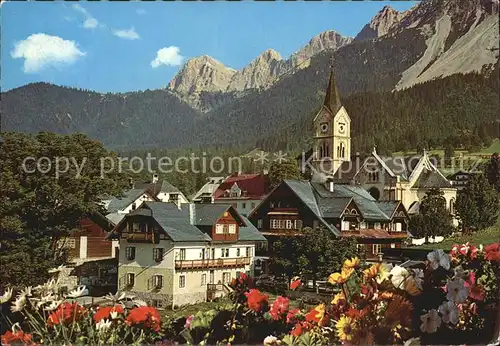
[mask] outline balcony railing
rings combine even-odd
[[[211,259],[189,260],[175,260],[175,269],[185,269],[208,268],[235,267],[241,267],[250,264],[250,257],[242,257],[238,258],[231,258]]]
[[[157,234],[153,232],[129,232],[125,234],[125,238],[126,238],[128,242],[142,242],[157,243],[159,242],[159,238]]]

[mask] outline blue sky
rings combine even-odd
[[[80,2],[76,3],[50,2],[20,2],[2,3],[1,11],[2,31],[1,60],[2,74],[1,87],[4,91],[33,82],[41,81],[104,92],[122,92],[165,87],[187,59],[201,55],[209,55],[230,67],[240,69],[268,48],[276,49],[284,59],[304,45],[314,36],[326,30],[334,30],[345,36],[355,36],[372,17],[387,4],[400,11],[413,7],[418,2],[404,1],[318,2],[157,2]]]

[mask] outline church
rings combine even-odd
[[[352,155],[351,148],[351,120],[346,109],[342,104],[332,67],[323,106],[313,119],[313,138],[314,148],[308,153],[313,156],[309,160],[312,166],[313,180],[328,181],[341,185],[347,184],[362,187],[377,201],[401,201],[410,215],[418,213],[421,201],[429,190],[436,188],[443,192],[449,212],[454,214],[454,204],[456,199],[457,189],[439,170],[429,157],[425,149],[422,155],[407,157],[383,157],[378,154],[375,147],[372,152],[366,159],[361,161],[358,155]]]

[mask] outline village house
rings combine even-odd
[[[158,201],[158,198],[145,187],[141,188],[135,188],[133,184],[132,184],[130,189],[123,192],[121,196],[116,197],[112,196],[102,199],[102,205],[106,212],[106,218],[109,220],[115,225],[119,223],[123,219],[125,215],[134,210],[146,201]]]
[[[244,174],[234,173],[223,181],[215,191],[213,195],[214,199],[214,203],[231,204],[238,212],[244,216],[248,216],[270,191],[270,185],[267,176],[262,174]]]
[[[165,202],[169,202],[173,203],[177,205],[189,202],[185,195],[176,187],[169,183],[168,181],[159,179],[158,174],[153,174],[152,180],[147,182],[135,183],[134,186],[137,189],[145,189],[152,195],[156,197],[158,201]]]
[[[399,248],[403,240],[407,238],[408,222],[408,214],[403,204],[398,201],[376,201],[367,191],[360,187],[348,185],[338,185],[331,183],[320,183],[298,180],[285,180],[269,194],[257,208],[250,214],[249,218],[268,240],[268,249],[262,248],[256,255],[256,269],[264,273],[268,272],[267,262],[273,254],[273,243],[284,237],[293,237],[301,234],[301,230],[305,227],[316,229],[322,228],[328,230],[335,237],[354,237],[357,241],[359,251],[363,253],[367,260],[376,261],[380,260],[385,248]]]
[[[152,202],[144,202],[141,206],[124,217],[116,226],[108,238],[119,240],[120,248],[118,274],[118,291],[128,291],[158,307],[177,306],[205,301],[224,294],[230,290],[227,284],[241,273],[252,275],[256,243],[266,242],[265,238],[245,217],[240,215],[231,205],[215,204],[183,204],[179,206],[172,203]]]
[[[214,203],[214,194],[215,192],[226,178],[227,177],[208,177],[206,182],[194,195],[191,199],[194,203]]]

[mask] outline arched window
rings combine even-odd
[[[449,207],[450,214],[454,215],[455,213],[455,198],[453,198],[450,200]]]
[[[340,156],[341,158],[345,158],[345,147],[344,143],[341,143],[340,146]]]
[[[319,149],[319,158],[323,158],[324,156],[323,150],[323,146],[320,146]]]
[[[340,146],[337,146],[337,157],[340,157],[341,149],[340,151]]]

